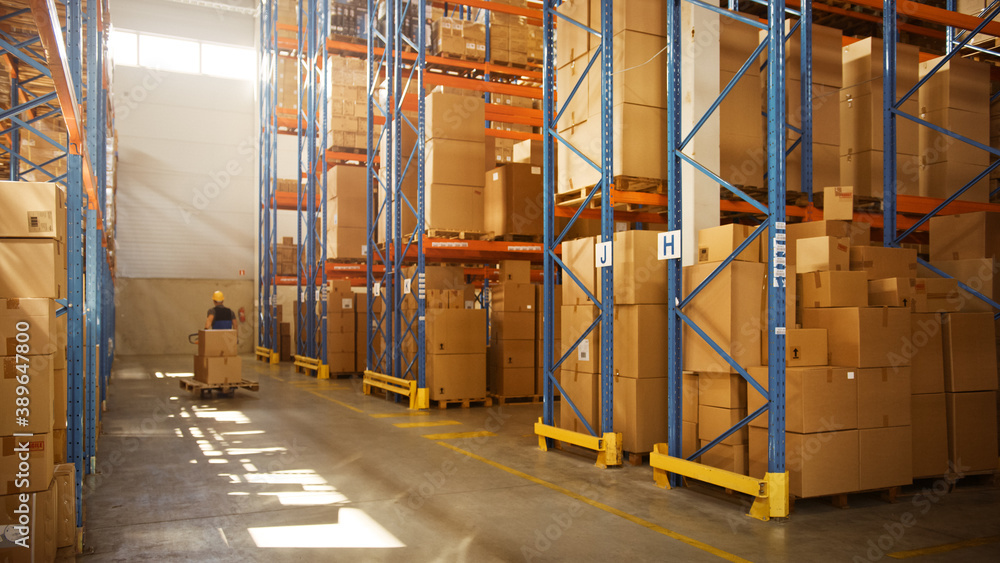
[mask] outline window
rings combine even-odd
[[[254,50],[249,48],[208,43],[187,39],[120,30],[113,30],[109,45],[115,64],[131,66],[139,66],[160,70],[244,80],[254,80],[256,76],[256,58]]]

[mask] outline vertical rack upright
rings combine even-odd
[[[259,188],[258,225],[258,251],[257,318],[258,322],[256,355],[274,365],[279,361],[278,327],[276,321],[276,290],[275,279],[277,267],[276,259],[277,251],[277,204],[276,200],[278,127],[277,122],[277,73],[278,57],[277,34],[277,0],[261,0],[259,7],[258,51],[259,57],[257,91],[259,126],[258,184]]]

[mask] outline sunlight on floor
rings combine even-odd
[[[360,509],[344,508],[339,510],[338,523],[334,524],[249,528],[248,530],[257,546],[263,548],[403,548],[404,544]]]

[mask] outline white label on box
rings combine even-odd
[[[361,248],[361,253],[363,256],[367,256],[367,245],[362,245]]]
[[[411,293],[411,279],[404,279],[403,282],[403,295],[407,295]]]
[[[855,372],[851,371],[848,371],[847,374],[849,380],[854,379],[855,377]]]
[[[345,309],[353,309],[353,300],[350,298],[343,298],[342,301],[342,308]]]
[[[494,172],[493,175],[493,181],[498,181],[499,179],[499,174],[498,172]]]
[[[589,339],[583,339],[579,345],[577,349],[577,357],[578,361],[585,362],[590,361],[589,354]]]
[[[681,258],[681,230],[671,231],[658,233],[657,238],[657,252],[658,260],[668,260]]]
[[[628,231],[630,226],[628,222],[615,222],[615,232],[623,232]]]
[[[596,268],[602,268],[611,267],[613,263],[612,241],[602,242],[595,244],[595,264]]]
[[[533,175],[537,175],[541,174],[541,167],[537,166],[532,166],[531,169],[531,174]]]
[[[474,309],[475,307],[475,301],[470,300],[466,300],[465,303],[465,309]]]
[[[375,282],[373,285],[373,295],[377,297],[381,295],[381,282]]]

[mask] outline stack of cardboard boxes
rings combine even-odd
[[[283,237],[281,242],[276,245],[277,249],[276,262],[275,266],[276,270],[276,275],[283,276],[297,276],[297,270],[298,257],[297,246],[294,241],[293,237]]]
[[[880,39],[868,38],[843,47],[843,89],[840,93],[841,122],[840,127],[840,172],[842,185],[852,185],[857,196],[882,197],[883,183],[883,45]],[[899,194],[918,195],[918,127],[916,123],[904,118],[897,118],[897,190]],[[897,43],[896,98],[900,98],[917,83],[918,49],[914,46]],[[918,115],[919,107],[915,94],[903,104],[902,110],[912,115]]]
[[[212,385],[221,384],[238,383],[242,381],[242,359],[238,356],[237,347],[237,331],[231,330],[200,330],[198,334],[198,353],[194,357],[194,380]]]
[[[355,303],[356,318],[355,323],[356,331],[355,340],[356,344],[355,371],[362,374],[367,368],[367,349],[369,336],[373,330],[368,323],[368,294],[362,293],[356,296]],[[380,332],[376,332],[375,337],[372,342],[375,354],[380,356],[384,348],[383,340]],[[373,300],[376,319],[382,316],[383,302],[380,296]]]
[[[600,389],[600,351],[601,323],[596,324],[588,334],[583,336],[585,332],[597,318],[599,311],[581,287],[567,276],[562,286],[561,331],[559,338],[563,347],[554,353],[559,357],[569,354],[563,362],[560,382],[564,392],[560,404],[559,427],[578,432],[587,432],[587,428],[573,410],[572,403],[592,430],[600,433],[599,416],[601,400]],[[594,237],[589,237],[562,242],[562,260],[592,295],[598,296],[595,262]],[[571,348],[581,338],[575,349]]]
[[[543,233],[543,219],[542,166],[524,163],[509,163],[486,172],[485,177],[485,214],[484,229],[497,237],[512,235],[532,237],[541,237]]]
[[[486,55],[486,27],[484,23],[463,20],[459,18],[442,17],[431,22],[430,52],[434,55],[483,62]]]
[[[930,123],[985,145],[989,143],[990,73],[991,64],[958,57],[949,61],[922,86],[919,92],[920,118]],[[989,153],[959,140],[926,127],[919,128],[919,194],[926,197],[947,198],[976,177],[991,162]],[[959,199],[980,202],[989,202],[989,181],[984,178],[964,193]],[[920,78],[930,73],[940,62],[941,57],[920,63]]]
[[[492,321],[488,357],[488,387],[491,393],[503,397],[522,397],[534,395],[536,388],[536,288],[530,284],[530,264],[526,261],[505,261],[500,264],[500,283],[491,286]]]
[[[329,199],[327,206],[327,257],[331,259],[344,260],[359,260],[365,257],[365,249],[367,244],[366,223],[367,202],[365,198],[367,191],[367,168],[360,166],[337,165],[327,172],[327,190]]]
[[[654,179],[666,178],[667,161],[661,157],[666,151],[666,113],[665,66],[661,64],[644,64],[666,47],[665,5],[647,0],[626,0],[615,3],[613,17],[614,69],[616,73],[613,96],[613,174]],[[565,108],[557,127],[560,135],[593,161],[599,162],[601,147],[601,75],[593,69],[584,77],[589,59],[600,45],[590,33],[573,25],[560,25],[557,30],[557,91],[569,94],[583,76],[583,83]],[[588,163],[570,151],[559,151],[557,191],[562,193],[597,184],[600,174]],[[596,30],[601,28],[600,3],[593,0],[570,0],[562,3],[557,11]]]
[[[331,373],[352,373],[356,371],[356,328],[355,295],[348,280],[330,280],[328,284],[327,307],[327,361]]]
[[[818,186],[834,186],[840,184],[839,154],[840,146],[840,107],[838,95],[843,83],[841,56],[842,43],[840,30],[819,25],[812,25],[812,84],[811,91],[813,135],[812,157],[813,161],[813,185]],[[797,31],[788,39],[786,51],[786,102],[787,120],[792,126],[800,127],[802,123],[801,34]],[[787,156],[787,191],[801,191],[802,149],[797,147]],[[789,150],[801,135],[788,130],[786,144]],[[761,73],[761,84],[766,92],[767,71]],[[785,34],[789,33],[794,22],[786,19]],[[766,32],[761,31],[759,37],[761,41],[766,40]]]
[[[367,145],[367,74],[365,60],[361,58],[333,55],[327,59],[330,76],[328,98],[328,147],[339,149],[365,149]]]
[[[540,64],[544,55],[541,30],[540,26],[529,24],[526,17],[495,11],[491,13],[490,29],[491,49],[491,58],[495,63],[523,67],[531,63]],[[523,8],[527,7],[527,0],[503,0],[502,3]]]
[[[483,198],[485,158],[484,135],[485,107],[482,98],[437,92],[433,92],[426,98],[426,137],[425,162],[426,228],[460,231],[484,231],[484,202]],[[415,197],[410,201],[415,205]]]
[[[0,182],[0,303],[0,398],[5,416],[0,425],[0,515],[6,523],[18,522],[17,515],[29,510],[32,517],[27,538],[12,528],[0,542],[0,551],[22,550],[24,560],[54,560],[57,547],[72,545],[75,538],[75,527],[67,540],[64,529],[57,528],[57,522],[71,518],[75,526],[75,495],[71,504],[61,502],[63,496],[73,492],[53,479],[57,463],[66,459],[67,393],[66,358],[66,322],[57,320],[55,299],[66,298],[66,220],[65,193],[60,186],[50,183]],[[31,546],[27,549],[15,545],[16,540]]]
[[[29,129],[21,129],[20,134],[20,156],[41,168],[41,170],[36,169],[33,165],[21,159],[20,166],[23,180],[34,182],[48,182],[67,173],[66,167],[67,159],[63,158],[68,152],[64,149],[60,149]],[[65,147],[68,139],[64,124],[60,119],[45,118],[31,124],[41,133]]]
[[[547,321],[544,316],[544,284],[535,284],[535,333],[536,337],[535,366],[535,393],[539,395],[544,394],[544,326]],[[552,348],[553,352],[552,364],[559,360],[562,354],[561,336],[562,332],[562,293],[561,288],[554,288],[553,297],[553,329],[554,339]],[[557,382],[561,382],[561,368],[555,368],[552,373]],[[558,386],[553,385],[554,396],[559,396]]]

